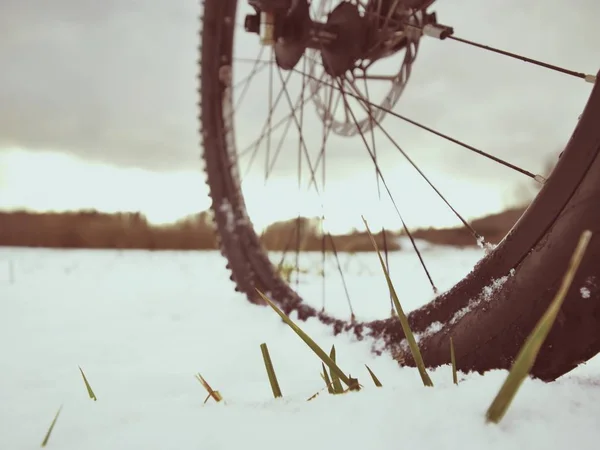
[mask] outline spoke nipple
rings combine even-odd
[[[450,36],[454,33],[454,29],[452,27],[439,24],[426,24],[422,30],[424,35],[432,37],[443,40]]]
[[[543,176],[538,174],[534,176],[534,180],[543,185],[548,180]]]
[[[585,81],[593,84],[596,83],[597,78],[596,75],[586,74],[584,80],[585,78]]]

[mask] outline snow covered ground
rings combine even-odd
[[[340,366],[366,386],[361,392],[332,397],[323,391],[319,360],[271,310],[247,304],[242,296],[234,292],[221,256],[215,252],[67,251],[0,248],[0,450],[38,449],[59,406],[64,405],[47,447],[66,450],[209,449],[446,449],[598,449],[600,442],[600,357],[550,385],[527,379],[500,426],[484,424],[484,414],[507,374],[503,371],[461,377],[459,386],[453,386],[448,366],[432,372],[435,388],[424,388],[416,370],[399,368],[388,356],[375,357],[370,351],[371,342],[356,342],[349,336],[333,337],[329,329],[314,320],[299,324],[326,350],[335,343]],[[356,315],[363,319],[389,315],[389,296],[375,255],[341,255]],[[431,298],[431,290],[412,252],[393,253],[390,264],[402,302],[408,311]],[[422,253],[439,288],[446,289],[467,273],[481,255],[481,251],[430,248]],[[322,304],[321,279],[314,268],[321,255],[304,255],[301,265],[309,271],[300,277],[299,288],[316,305]],[[269,386],[259,346],[264,341],[268,345],[284,398],[274,400]],[[341,316],[349,312],[341,283],[327,281],[327,309]],[[199,372],[223,395],[225,403],[203,402],[207,394],[193,375]],[[78,366],[83,369],[97,397],[96,403],[88,397]],[[383,388],[374,387],[363,364],[368,364],[383,383]],[[330,260],[326,267],[327,276],[340,279],[335,264]],[[310,402],[305,400],[320,390],[320,395]]]

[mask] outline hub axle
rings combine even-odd
[[[428,14],[423,11],[422,20],[418,25],[412,20],[415,10],[407,6],[402,1],[380,0],[370,0],[363,14],[355,3],[342,2],[329,13],[325,22],[313,21],[310,17],[308,0],[248,0],[249,4],[256,10],[256,14],[245,16],[245,31],[259,34],[262,44],[273,46],[277,65],[285,70],[293,69],[307,49],[314,49],[320,51],[325,71],[332,76],[337,77],[354,68],[358,60],[374,61],[398,52],[406,46],[410,39],[417,40],[424,34],[443,39],[452,34],[452,28],[437,24],[435,13]],[[424,2],[427,6],[432,2]]]

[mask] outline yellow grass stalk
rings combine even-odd
[[[370,368],[365,364],[365,366],[367,369],[376,387],[382,387],[382,384]]]
[[[340,394],[344,392],[344,389],[338,376],[332,371],[330,371],[332,388],[333,388],[334,394]],[[335,346],[333,345],[330,352],[330,357],[337,365],[336,358],[336,353]]]
[[[89,396],[92,400],[97,401],[97,398],[88,381],[82,369],[78,366],[82,376]]]
[[[452,337],[450,337],[450,353],[451,357],[452,373],[453,382],[456,386],[458,384],[457,371],[456,366],[455,351]]]
[[[362,217],[372,244],[376,251],[387,282],[390,293],[400,322],[411,352],[416,364],[423,383],[425,386],[432,387],[433,383],[426,370],[424,362],[414,336],[411,330],[406,316],[402,308],[388,271],[373,235],[364,217]]]
[[[323,362],[322,365],[323,372],[321,376],[326,384],[328,391],[330,394],[334,394],[335,392],[329,376],[325,366]]]
[[[550,331],[553,325],[578,268],[584,255],[592,235],[591,231],[586,230],[581,235],[577,246],[570,260],[569,265],[561,284],[553,300],[530,334],[521,348],[506,379],[486,413],[486,422],[499,423],[504,416],[522,383],[529,374],[543,343]]]
[[[205,400],[204,402],[205,404],[208,400],[208,399],[212,397],[216,402],[219,402],[223,400],[222,396],[221,395],[218,391],[213,390],[211,387],[201,375],[199,372],[196,376],[196,377],[200,383],[201,383],[208,393],[208,395]]]
[[[277,398],[282,397],[281,389],[280,388],[274,369],[269,353],[266,343],[262,343],[260,346],[268,377],[274,397]]]
[[[60,413],[62,409],[62,405],[61,405],[58,410],[52,421],[50,426],[41,444],[41,447],[45,447],[47,444],[56,422]]]

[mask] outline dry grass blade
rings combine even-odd
[[[382,384],[370,368],[365,364],[365,366],[367,369],[376,387],[382,387]]]
[[[528,337],[520,350],[504,383],[486,413],[486,422],[499,423],[507,411],[520,386],[529,373],[535,361],[543,343],[551,329],[587,248],[592,235],[591,231],[585,230],[582,234],[569,263],[568,269],[565,274],[561,284],[553,300]]]
[[[332,388],[335,394],[340,394],[344,392],[344,389],[338,376],[332,371],[330,371]],[[336,353],[335,346],[333,345],[330,352],[330,357],[337,365],[336,357]]]
[[[318,391],[317,392],[307,399],[307,401],[310,401],[317,397],[322,391],[324,389],[322,389]]]
[[[317,397],[320,393],[321,392],[317,392],[307,399],[307,401],[310,401]]]
[[[385,263],[382,257],[374,237],[364,217],[362,217],[372,244],[376,251],[382,267],[394,305],[404,333],[413,357],[415,361],[423,383],[426,386],[432,387],[433,383],[426,370],[423,359],[413,334],[411,330],[406,316],[402,308]]]
[[[219,402],[223,400],[223,399],[221,395],[218,391],[213,390],[211,387],[201,375],[199,372],[196,376],[198,380],[208,392],[208,396],[206,398],[204,402],[205,404],[208,400],[208,399],[212,397],[216,402]]]
[[[322,363],[322,366],[323,372],[321,376],[326,384],[328,391],[330,394],[334,394],[335,392],[328,374],[324,363]]]
[[[50,436],[57,421],[59,415],[62,409],[62,405],[61,405],[58,410],[54,417],[46,434],[41,444],[41,447],[45,447],[47,444],[49,440]]]
[[[82,376],[89,396],[92,400],[97,401],[97,398],[88,381],[83,371],[79,365],[78,367]]]
[[[452,336],[451,338],[450,336],[450,352],[451,358],[452,372],[453,382],[456,386],[458,383],[457,373],[456,364],[455,353]]]
[[[280,388],[274,369],[270,356],[266,343],[262,343],[260,346],[263,358],[270,383],[274,397],[277,398],[282,397],[281,389]]]
[[[322,348],[299,327],[284,313],[267,297],[260,290],[256,289],[256,290],[261,297],[281,318],[313,351],[329,368],[331,372],[336,374],[342,382],[348,386],[350,390],[360,390],[358,380],[345,375],[344,373]]]

